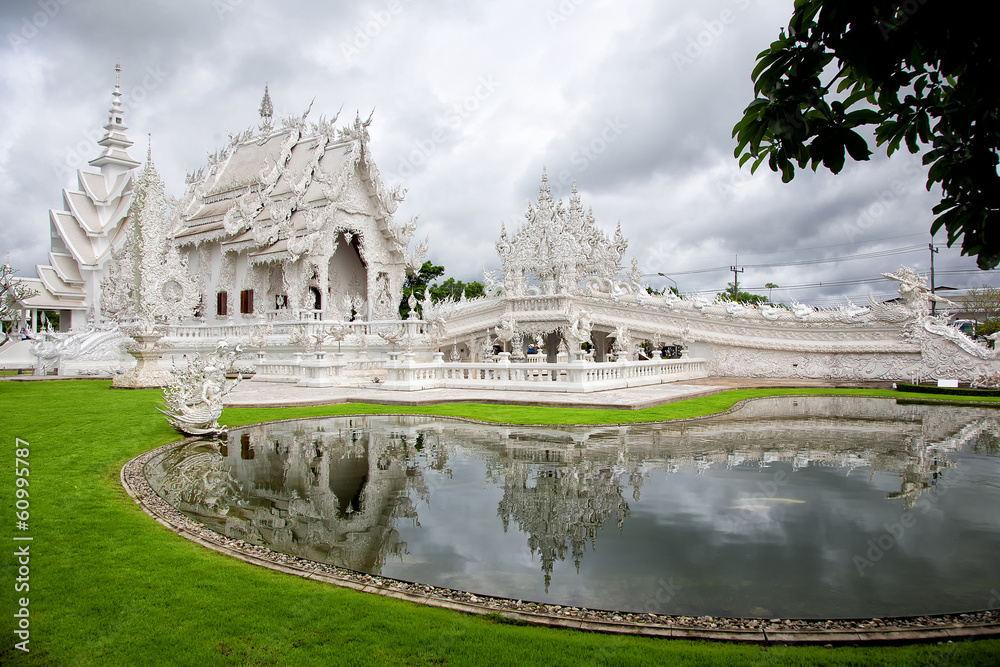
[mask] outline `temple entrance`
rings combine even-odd
[[[329,301],[329,311],[338,313],[342,317],[350,318],[352,310],[360,314],[364,309],[368,296],[367,290],[368,276],[367,268],[361,256],[359,235],[345,233],[340,236],[335,252],[329,260],[327,277],[327,290]]]

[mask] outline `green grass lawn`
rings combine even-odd
[[[573,665],[690,664],[721,665],[802,665],[823,664],[992,665],[1000,662],[1000,640],[894,647],[767,647],[619,637],[562,630],[511,625],[312,582],[256,567],[202,548],[161,527],[138,508],[119,485],[119,468],[132,457],[179,437],[152,407],[162,401],[159,390],[112,391],[108,381],[0,382],[0,491],[4,541],[0,665],[303,665],[404,664],[421,665],[512,664]],[[285,409],[228,409],[221,420],[231,425],[291,417],[381,412],[435,414],[519,423],[616,423],[690,417],[726,409],[742,398],[769,395],[821,393],[887,395],[885,391],[776,389],[736,391],[640,411],[555,409],[459,404],[414,408],[356,405]],[[15,531],[15,437],[29,442],[30,531]],[[30,654],[14,649],[18,597],[30,598]],[[30,592],[13,592],[18,565],[12,553],[23,544],[30,544]],[[13,542],[14,535],[34,537],[32,542]]]

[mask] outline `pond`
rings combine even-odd
[[[147,464],[147,477],[165,501],[220,533],[294,555],[362,572],[489,595],[572,606],[665,614],[747,617],[847,618],[969,611],[986,608],[1000,583],[1000,420],[990,409],[900,405],[891,400],[841,397],[791,397],[757,400],[732,413],[699,420],[624,426],[564,427],[495,426],[419,416],[367,416],[297,420],[231,430],[226,441],[198,440],[163,454]]]

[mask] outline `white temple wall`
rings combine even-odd
[[[910,381],[929,378],[927,371],[922,365],[920,350],[889,352],[838,352],[806,351],[796,352],[700,343],[694,343],[689,346],[689,356],[709,359],[708,368],[710,374],[722,377],[779,378],[815,379],[858,381]]]

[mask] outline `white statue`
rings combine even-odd
[[[494,329],[498,339],[504,343],[510,342],[516,336],[516,322],[512,315],[508,314],[499,322],[499,326]]]
[[[175,366],[171,369],[169,382],[163,389],[166,409],[157,408],[174,428],[188,435],[220,435],[228,429],[217,422],[223,410],[223,399],[243,378],[238,376],[236,382],[227,389],[225,385],[227,371],[241,352],[239,345],[231,349],[227,341],[223,340],[218,343],[215,353],[207,359],[199,354],[181,370]]]
[[[570,321],[570,325],[567,330],[567,337],[578,346],[588,342],[590,340],[592,329],[592,322],[590,314],[587,310],[583,309],[571,312],[568,317]]]
[[[900,283],[899,292],[906,306],[913,314],[922,319],[929,309],[930,301],[952,305],[953,303],[932,293],[927,285],[927,277],[918,275],[914,269],[902,265],[895,273],[882,273],[883,277]]]
[[[629,360],[631,349],[631,339],[628,333],[628,329],[623,324],[619,324],[616,328],[614,335],[614,342],[612,346],[614,351],[616,360]]]

